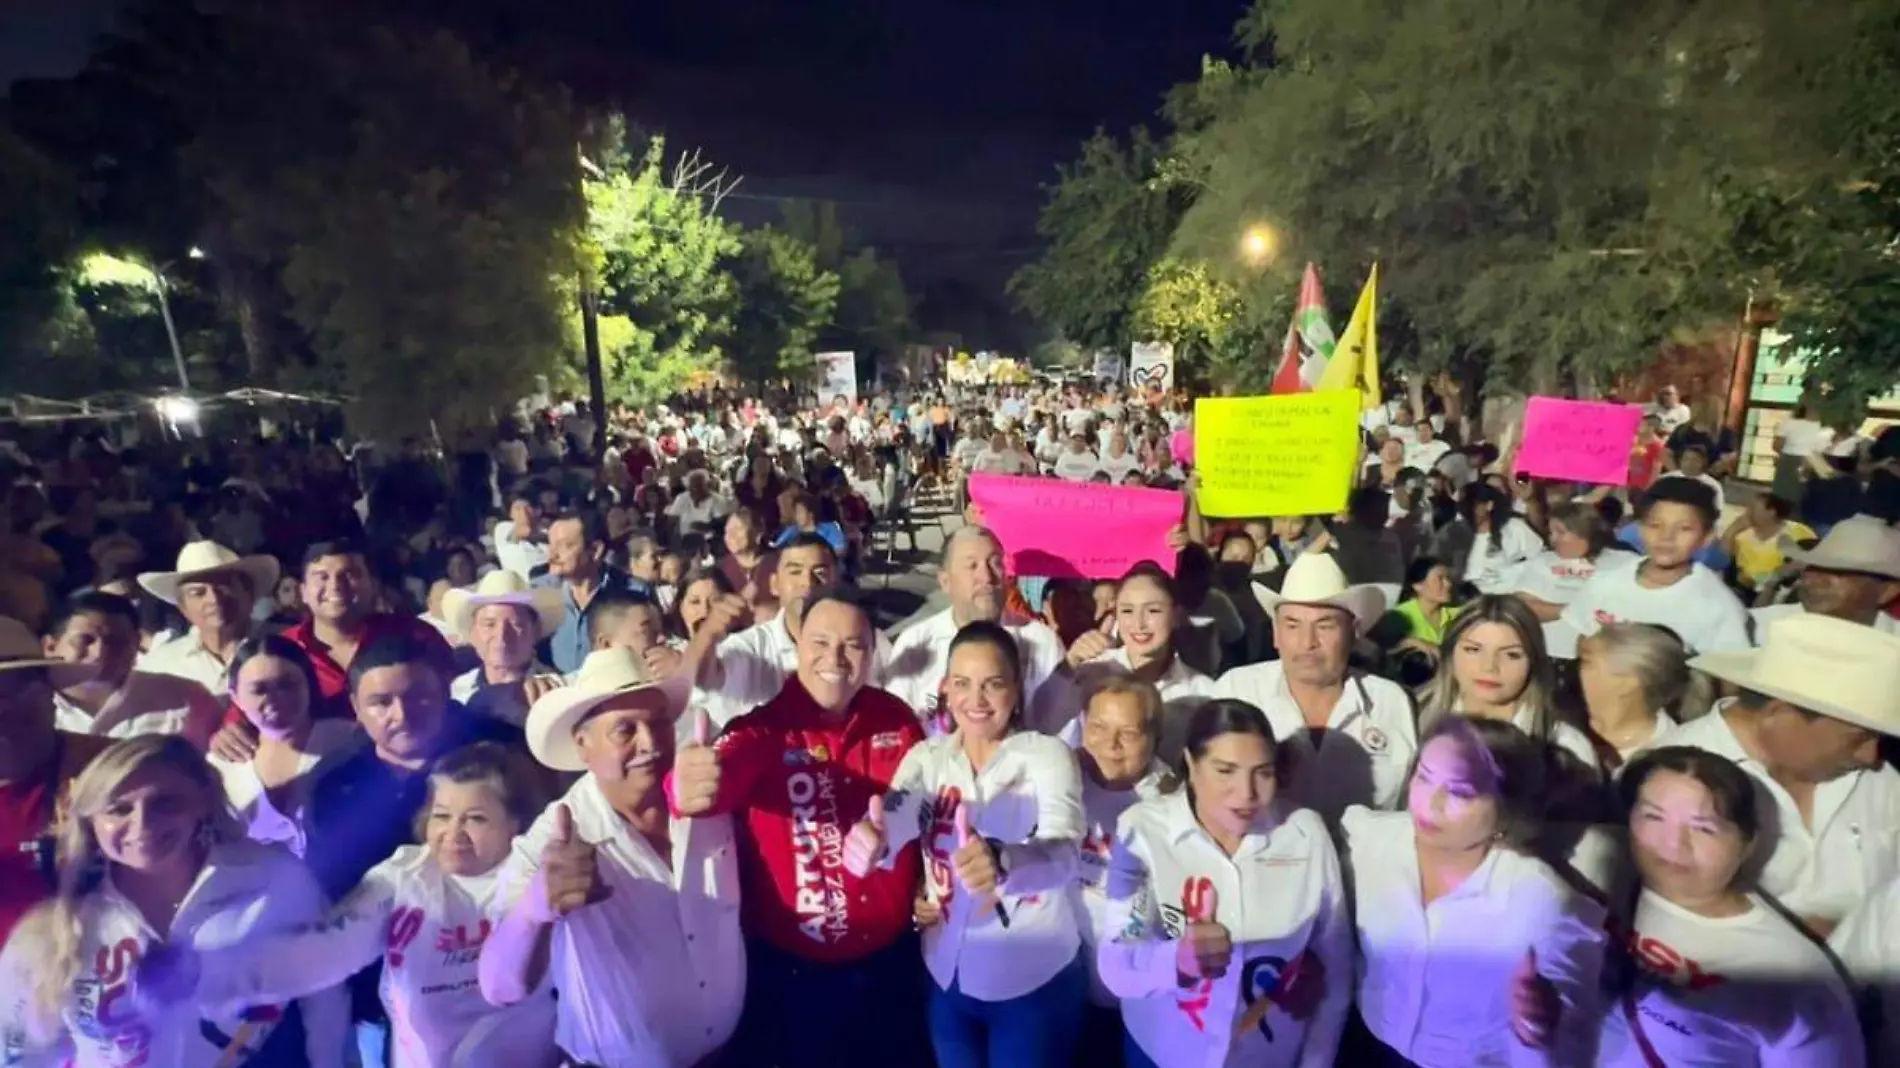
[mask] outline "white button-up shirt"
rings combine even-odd
[[[1316,810],[1332,825],[1351,804],[1391,810],[1402,804],[1408,772],[1419,748],[1412,701],[1404,689],[1388,679],[1352,673],[1346,678],[1343,694],[1330,712],[1321,742],[1316,749],[1303,713],[1289,691],[1282,662],[1276,661],[1236,668],[1223,674],[1213,687],[1213,697],[1244,700],[1264,711],[1288,760],[1289,778],[1284,788],[1291,803]]]
[[[1324,822],[1312,810],[1297,809],[1247,835],[1231,858],[1200,826],[1184,789],[1130,807],[1119,822],[1110,862],[1107,913],[1098,934],[1097,965],[1104,984],[1122,1000],[1123,1024],[1144,1053],[1164,1068],[1331,1067],[1351,1000],[1351,925],[1339,861]],[[1178,985],[1177,942],[1190,922],[1218,922],[1229,931],[1234,955],[1223,977]],[[1296,1020],[1277,1001],[1287,969],[1311,951],[1325,972],[1325,995],[1311,1020]],[[1264,997],[1274,1002],[1254,1026],[1235,1034],[1255,1003]]]
[[[1811,805],[1811,824],[1803,821],[1794,799],[1744,748],[1727,721],[1725,711],[1716,711],[1678,727],[1658,739],[1654,746],[1685,745],[1713,752],[1733,761],[1751,776],[1764,803],[1757,806],[1763,822],[1761,836],[1774,845],[1761,864],[1757,885],[1795,915],[1838,922],[1890,878],[1900,874],[1900,775],[1890,766],[1847,772],[1815,787]]]
[[[221,697],[229,692],[229,661],[222,659],[207,649],[194,626],[180,636],[153,646],[141,655],[137,662],[138,671],[176,676],[199,683],[210,693]]]
[[[263,1047],[277,1023],[277,1012],[254,1012],[244,1016],[210,1006],[145,1012],[131,997],[132,970],[152,944],[165,942],[205,952],[240,944],[322,918],[325,908],[320,890],[302,865],[281,850],[244,841],[216,844],[163,938],[148,924],[140,910],[113,887],[109,878],[81,907],[79,944],[73,949],[83,966],[62,1000],[60,1020],[72,1049],[69,1057],[33,1050],[26,1032],[28,976],[49,962],[29,959],[21,939],[10,939],[0,959],[0,1065],[70,1064],[75,1068],[122,1068],[239,1063]],[[313,1068],[342,1068],[349,1007],[343,991],[336,989],[298,1001],[307,1037],[305,1052]],[[239,1038],[246,1053],[232,1057],[227,1047]]]
[[[1878,1002],[1885,1025],[1877,1036],[1871,1063],[1885,1065],[1900,1065],[1900,878],[1893,879],[1875,891],[1837,927],[1829,939],[1829,947],[1844,965],[1855,987],[1869,989]]]
[[[572,1059],[609,1068],[668,1068],[694,1064],[726,1043],[737,1027],[746,984],[746,961],[739,916],[739,864],[730,817],[671,820],[671,864],[613,810],[591,775],[585,776],[565,794],[578,840],[598,843],[600,876],[613,893],[606,900],[571,913],[555,923],[549,967],[557,993],[556,1043]],[[515,843],[494,901],[497,916],[514,906],[538,870],[553,824],[552,806]]]
[[[889,865],[912,840],[922,842],[926,894],[944,909],[944,921],[923,932],[925,964],[940,988],[948,989],[954,980],[964,995],[982,1001],[1004,1001],[1034,991],[1076,960],[1081,935],[1065,894],[1075,878],[1078,846],[1083,833],[1080,773],[1074,753],[1057,739],[1022,729],[1005,737],[987,765],[979,771],[972,768],[960,732],[933,738],[911,748],[898,767],[885,801]],[[956,809],[967,806],[975,835],[1002,843],[1003,883],[998,894],[977,899],[958,883],[952,858],[957,849]]]
[[[1084,826],[1076,883],[1071,893],[1071,902],[1090,964],[1091,978],[1091,1002],[1102,1007],[1115,1007],[1119,1002],[1102,982],[1096,965],[1098,937],[1105,924],[1109,904],[1107,894],[1109,863],[1117,826],[1123,813],[1136,804],[1159,796],[1167,775],[1166,769],[1155,761],[1132,789],[1113,790],[1097,785],[1084,773],[1082,799]]]
[[[959,630],[951,610],[947,608],[908,628],[892,643],[885,688],[904,701],[925,721],[927,730],[936,731],[942,683],[946,674],[950,644]],[[1022,656],[1023,699],[1027,725],[1052,734],[1061,728],[1066,718],[1050,723],[1064,712],[1059,707],[1045,714],[1038,703],[1038,696],[1064,661],[1065,652],[1060,639],[1048,625],[1032,620],[1006,620],[1003,625],[1015,637]],[[1074,716],[1076,709],[1066,709],[1066,716]]]
[[[1188,722],[1194,711],[1214,694],[1215,680],[1189,666],[1176,654],[1155,684],[1163,703],[1161,739],[1155,756],[1171,766],[1184,746]],[[1062,727],[1060,736],[1073,747],[1080,748],[1081,739],[1080,700],[1095,686],[1108,677],[1133,673],[1126,647],[1117,647],[1079,666],[1074,673],[1075,705],[1072,718]]]
[[[230,762],[212,752],[206,757],[223,782],[226,796],[251,840],[261,843],[282,845],[299,858],[303,856],[306,844],[303,822],[308,799],[307,782],[299,781],[291,789],[302,801],[290,812],[279,811],[255,771],[252,761]],[[350,741],[359,727],[355,720],[323,719],[314,722],[298,762],[296,777],[301,780],[311,772],[323,758]]]
[[[394,1068],[506,1068],[549,1048],[554,1040],[554,1004],[549,989],[506,1009],[491,1008],[480,991],[477,973],[480,950],[490,930],[496,873],[471,877],[446,876],[423,846],[406,846],[367,873],[359,885],[324,919],[284,934],[270,936],[204,955],[198,995],[201,1004],[236,1005],[283,1000],[305,990],[335,988],[364,967],[381,960],[380,996],[391,1021]]]
[[[1597,1029],[1596,998],[1604,942],[1602,909],[1571,891],[1541,860],[1503,848],[1493,848],[1464,883],[1427,905],[1423,902],[1415,832],[1410,813],[1352,808],[1341,818],[1342,842],[1351,876],[1360,952],[1357,1001],[1367,1028],[1382,1042],[1422,1068],[1576,1063]],[[1511,1027],[1510,994],[1513,980],[1530,950],[1535,950],[1538,972],[1554,984],[1564,1002],[1562,1021],[1551,1051],[1530,1050],[1517,1041]]]
[[[122,739],[148,734],[180,735],[202,750],[207,747],[223,716],[223,705],[199,684],[177,676],[135,670],[129,673],[126,683],[111,695],[94,715],[56,691],[54,695],[56,726],[65,731]]]
[[[797,674],[797,640],[790,634],[782,611],[771,618],[720,640],[715,652],[724,674],[724,683],[718,690],[694,689],[693,704],[705,707],[715,724],[721,728],[777,695],[787,679]],[[876,631],[876,645],[869,685],[882,687],[888,673],[892,645],[882,631]]]

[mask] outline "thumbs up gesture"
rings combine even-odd
[[[1000,873],[994,850],[988,841],[975,835],[971,823],[970,811],[967,805],[959,804],[954,818],[958,845],[951,859],[959,880],[969,892],[980,897],[996,891],[1000,879]]]
[[[1215,919],[1218,910],[1216,893],[1210,888],[1205,918],[1191,921],[1177,943],[1177,972],[1182,986],[1188,986],[1201,979],[1216,979],[1224,975],[1232,959],[1233,947],[1230,932]]]
[[[854,826],[847,837],[843,849],[843,862],[846,870],[855,876],[862,877],[881,861],[887,849],[886,821],[882,798],[874,795],[870,800],[865,818]]]
[[[721,777],[720,758],[717,749],[710,744],[712,733],[710,717],[702,707],[694,711],[694,729],[691,743],[680,749],[676,755],[674,766],[674,803],[681,815],[689,817],[703,815],[712,810],[718,795]]]
[[[548,923],[611,896],[611,889],[601,879],[598,867],[596,846],[583,841],[576,831],[571,811],[566,804],[557,804],[555,811],[552,833],[542,852],[538,895],[531,903],[532,916],[537,922]]]
[[[1563,1006],[1555,985],[1538,971],[1535,948],[1527,950],[1513,979],[1510,995],[1513,1031],[1521,1043],[1533,1049],[1548,1048],[1559,1022]]]

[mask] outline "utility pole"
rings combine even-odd
[[[583,227],[579,288],[584,350],[595,430],[593,456],[597,486],[605,482],[604,458],[607,442],[607,416],[603,366],[599,340],[598,317],[599,299],[590,251],[585,246],[589,239],[586,230],[590,215],[585,183],[588,175],[599,176],[601,172],[587,157],[583,146],[576,146],[580,172],[576,187]]]

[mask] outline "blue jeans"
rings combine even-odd
[[[928,1063],[924,1050],[919,974],[923,969],[917,937],[908,933],[891,946],[851,963],[823,964],[808,962],[757,939],[748,943],[747,982],[744,1009],[739,1029],[727,1051],[724,1063],[745,1068],[894,1068]]]
[[[963,994],[955,980],[947,991],[930,983],[928,1011],[929,1032],[939,1068],[1064,1068],[1071,1063],[1088,995],[1088,968],[1080,955],[1048,981],[1028,994],[1004,1001],[982,1001]]]

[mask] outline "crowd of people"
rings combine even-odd
[[[1368,419],[1365,469],[1339,516],[1206,517],[1198,506],[1188,401],[1057,384],[837,399],[708,391],[610,415],[600,450],[584,403],[531,406],[487,444],[342,450],[323,426],[176,440],[52,432],[10,445],[0,597],[0,1068],[598,1066],[602,1068],[1001,1068],[1397,1065],[1838,1066],[1900,1061],[1900,530],[1900,432],[1839,449],[1802,430],[1795,481],[1754,494],[1733,484],[1733,444],[1668,390],[1644,420],[1624,488],[1514,478],[1512,457],[1446,413],[1395,405]],[[973,472],[1178,490],[1183,506],[1170,557],[1085,582],[1018,573],[964,488]],[[939,607],[892,629],[869,575],[940,522]]]

